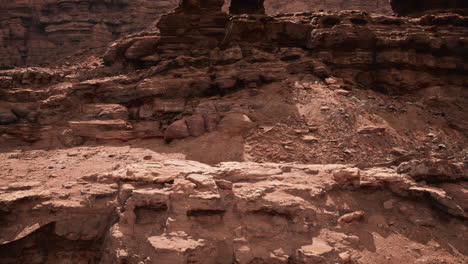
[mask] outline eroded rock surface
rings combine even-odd
[[[380,263],[458,264],[467,262],[467,136],[467,17],[460,13],[435,13],[416,18],[397,17],[353,11],[284,14],[271,17],[254,8],[253,14],[228,15],[222,11],[223,0],[186,1],[156,22],[160,30],[141,31],[112,43],[102,57],[84,56],[79,61],[51,68],[16,68],[0,72],[0,263],[180,263],[237,264]],[[110,1],[104,6],[124,3]]]
[[[126,34],[146,28],[159,16],[169,11],[177,5],[177,0],[166,0],[150,1],[146,0],[128,1],[124,0],[110,1],[87,0],[71,1],[52,1],[48,0],[18,1],[1,0],[0,5],[0,68],[27,65],[40,65],[59,60],[64,61],[65,57],[73,55],[79,51],[84,52],[98,52],[110,42]]]
[[[425,12],[432,11],[440,11],[449,9],[453,11],[457,11],[462,12],[466,14],[468,11],[468,2],[461,0],[449,0],[445,1],[433,0],[415,0],[411,1],[391,0],[390,2],[393,10],[400,15],[419,15]]]
[[[192,161],[164,159],[155,152],[152,163],[141,160],[135,163],[123,157],[133,152],[136,160],[148,151],[114,148],[111,153],[104,149],[81,148],[76,156],[70,150],[49,152],[46,158],[33,152],[26,153],[34,164],[30,169],[39,170],[46,160],[58,160],[65,155],[69,166],[79,161],[90,162],[101,159],[101,166],[127,163],[108,171],[96,167],[86,172],[76,168],[72,174],[61,173],[44,185],[39,182],[48,176],[37,173],[27,181],[17,182],[10,176],[1,180],[0,203],[3,224],[0,229],[0,262],[5,263],[32,263],[39,259],[55,259],[57,263],[65,263],[66,259],[88,263],[298,263],[397,263],[405,260],[414,263],[461,263],[466,261],[467,248],[464,240],[468,231],[463,223],[468,217],[464,208],[467,196],[442,187],[415,182],[410,176],[385,168],[371,168],[363,170],[344,165],[261,164],[227,162],[214,167]],[[14,163],[6,162],[2,169],[13,168]],[[398,241],[391,249],[384,245]]]

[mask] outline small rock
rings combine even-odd
[[[62,185],[64,186],[63,187],[66,189],[70,189],[76,184],[74,183],[66,183]]]
[[[339,254],[340,259],[344,262],[346,263],[350,261],[351,259],[351,254],[348,252],[343,252]]]
[[[320,111],[325,112],[326,112],[330,111],[330,107],[326,106],[322,106],[320,109]]]
[[[439,144],[438,147],[440,149],[445,149],[448,147],[444,144]]]
[[[316,137],[308,135],[304,136],[303,135],[302,140],[309,143],[317,143],[319,141]]]
[[[344,215],[338,219],[338,222],[341,223],[350,223],[358,221],[361,221],[364,217],[365,213],[362,211],[358,211]]]
[[[376,134],[385,132],[386,128],[385,127],[377,126],[365,126],[367,127],[363,127],[359,129],[358,128],[358,133],[361,134]]]
[[[332,77],[329,77],[325,79],[325,83],[329,85],[335,84],[339,81],[337,79]]]
[[[296,133],[299,134],[306,134],[310,131],[307,129],[297,129],[293,131]]]
[[[306,169],[305,172],[306,173],[310,175],[315,175],[319,174],[319,170],[310,169]]]
[[[349,96],[351,93],[348,91],[341,89],[339,89],[335,91],[335,94],[341,96]]]

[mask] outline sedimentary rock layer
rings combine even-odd
[[[440,11],[447,10],[458,11],[464,13],[468,13],[468,2],[463,0],[414,0],[410,1],[400,0],[391,0],[390,2],[393,10],[400,15],[420,15],[425,12],[430,11]]]
[[[106,46],[109,42],[130,32],[144,29],[149,26],[161,15],[169,11],[177,4],[177,0],[160,0],[156,1],[146,0],[128,1],[124,0],[114,1],[90,0],[67,1],[35,0],[30,1],[24,0],[13,1],[3,0],[0,3],[0,67],[8,67],[24,65],[39,65],[58,60],[64,61],[65,57],[72,55],[81,50],[83,52],[96,50]]]
[[[389,14],[393,12],[392,11],[388,0],[316,0],[299,0],[295,1],[273,0],[265,0],[267,13],[273,14],[283,12],[297,12],[314,11],[316,12],[320,10],[330,11],[353,10],[367,11],[368,12]]]
[[[14,1],[0,0],[0,68],[27,65],[42,65],[59,60],[65,62],[67,56],[83,53],[98,52],[110,42],[126,34],[143,29],[151,25],[159,17],[177,6],[178,0],[146,0],[128,1],[124,0],[114,1],[92,0],[66,1],[42,0],[20,0]],[[267,12],[271,14],[281,12],[329,10],[336,11],[344,9],[355,9],[378,12],[389,13],[390,9],[388,4],[383,1],[313,1],[309,0],[287,1],[270,0],[265,3]],[[242,1],[236,1],[232,7],[233,13],[263,13],[262,1],[251,1],[255,7],[250,7]],[[225,11],[229,10],[230,2],[226,1]]]
[[[0,154],[0,159],[9,155],[6,169],[25,158],[36,165],[28,167],[33,171],[28,181],[15,182],[10,179],[10,172],[1,179],[0,200],[0,263],[32,263],[46,259],[54,263],[115,263],[202,264],[237,263],[241,264],[264,263],[273,264],[344,263],[396,263],[400,262],[423,263],[458,263],[467,261],[466,228],[463,223],[467,216],[463,182],[432,185],[416,181],[407,174],[399,174],[394,169],[374,168],[365,170],[343,165],[259,164],[255,163],[223,163],[215,167],[191,161],[164,159],[148,150],[124,148],[104,148],[100,147],[47,152],[39,151],[5,154]],[[44,168],[52,164],[41,159],[44,155],[57,162],[67,160],[67,165],[57,170]],[[100,164],[80,173],[84,169],[74,167],[95,162]],[[38,172],[42,169],[54,172],[53,178]],[[441,211],[459,217],[442,216]]]

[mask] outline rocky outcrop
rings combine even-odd
[[[456,249],[466,253],[463,232],[457,234],[457,227],[463,226],[463,222],[454,218],[441,220],[435,214],[439,209],[463,219],[468,218],[463,208],[466,195],[453,188],[446,192],[441,188],[416,182],[406,175],[390,169],[376,168],[364,170],[342,165],[261,164],[253,163],[224,163],[214,167],[191,161],[176,160],[130,163],[124,157],[130,153],[128,149],[112,149],[112,159],[104,158],[110,154],[104,150],[99,151],[99,157],[90,156],[93,150],[84,148],[78,151],[47,153],[55,160],[63,155],[69,160],[88,162],[98,159],[103,167],[113,160],[126,164],[109,171],[99,171],[82,174],[76,172],[64,179],[58,178],[46,186],[41,183],[42,176],[22,182],[4,181],[0,190],[0,210],[3,224],[0,228],[0,263],[30,263],[38,259],[52,260],[56,263],[65,263],[69,259],[81,263],[136,263],[147,260],[163,264],[204,263],[280,263],[380,263],[386,261],[397,261],[398,255],[389,259],[381,247],[365,251],[371,231],[390,234],[399,241],[392,250],[418,245],[428,237],[437,242],[437,262],[443,260],[449,263],[467,259],[462,254],[457,256],[446,253]],[[424,251],[408,255],[406,261],[415,261],[424,257]],[[131,152],[133,157],[146,156],[137,150]],[[415,241],[408,239],[415,235],[420,239]],[[380,235],[374,235],[375,239],[385,240]],[[36,155],[32,152],[21,155]],[[432,210],[426,203],[435,206]]]
[[[110,42],[129,33],[141,30],[152,24],[158,17],[176,7],[178,0],[168,0],[150,1],[146,0],[130,1],[103,1],[99,0],[57,1],[35,0],[33,1],[3,1],[0,8],[0,68],[27,65],[39,66],[58,61],[65,63],[69,56],[84,54],[100,53],[105,46]],[[281,12],[286,12],[325,9],[335,11],[345,9],[355,9],[388,13],[389,11],[383,3],[372,1],[343,1],[343,3],[326,3],[302,0],[293,2],[289,2],[270,0],[265,3],[267,12],[271,14]],[[248,13],[264,13],[263,1],[255,1],[234,1],[232,5],[226,0],[225,10],[235,14]],[[218,1],[218,3],[210,2],[208,7],[216,9],[225,1]],[[214,30],[209,22],[201,22],[206,24],[204,31]],[[222,23],[224,18],[222,14],[212,17]],[[190,32],[194,37],[201,34]]]
[[[421,263],[467,263],[467,137],[467,16],[453,13],[427,15],[419,18],[401,18],[357,11],[302,13],[265,16],[260,9],[239,5],[239,12],[255,13],[230,16],[222,12],[222,0],[183,0],[179,7],[159,20],[160,31],[150,30],[131,35],[111,44],[103,58],[87,57],[82,61],[53,68],[18,68],[0,72],[0,263],[125,263],[198,264]]]
[[[177,4],[177,0],[146,1],[148,0],[128,1],[123,0],[113,1],[90,0],[66,1],[32,0],[34,1],[1,1],[0,8],[0,68],[27,65],[40,65],[59,60],[65,62],[67,56],[74,55],[79,51],[84,52],[102,52],[102,48],[112,41],[131,32],[141,30],[148,27],[157,18],[170,10]]]
[[[466,14],[468,13],[468,3],[463,0],[448,0],[444,1],[436,0],[416,0],[410,1],[394,0],[390,1],[393,11],[399,15],[404,15],[402,16],[411,15],[420,15],[425,12],[432,11],[444,11],[448,10],[455,11],[459,11]]]
[[[277,16],[251,15],[229,16],[221,12],[222,0],[210,5],[206,2],[185,2],[173,12],[164,16],[159,22],[161,32],[147,31],[123,39],[111,45],[102,61],[95,59],[86,64],[72,65],[56,69],[38,68],[18,69],[0,72],[2,125],[0,129],[6,143],[13,137],[29,142],[56,141],[72,144],[95,140],[161,138],[174,143],[189,141],[198,142],[224,140],[233,136],[241,139],[250,136],[253,144],[277,150],[264,152],[256,146],[248,150],[256,162],[280,159],[334,163],[346,160],[366,164],[380,163],[398,165],[406,160],[409,148],[439,155],[450,155],[460,162],[463,158],[458,146],[464,146],[467,124],[463,106],[466,102],[465,92],[467,67],[465,16],[450,13],[429,15],[414,19],[398,18],[355,11],[304,13]],[[277,129],[285,133],[284,143],[272,146],[268,144],[268,132]],[[410,128],[402,125],[403,120],[410,123],[417,114],[421,123]],[[325,151],[336,152],[337,137],[341,149],[334,155],[314,155]],[[234,160],[243,160],[238,148]],[[378,145],[369,144],[369,137],[379,141]],[[403,151],[393,151],[394,146],[402,147]],[[402,139],[401,130],[409,133]],[[285,149],[289,150],[287,155],[279,154]],[[218,118],[205,120],[206,116]]]

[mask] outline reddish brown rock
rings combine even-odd
[[[207,131],[205,127],[205,120],[202,115],[192,115],[192,116],[184,118],[185,121],[188,128],[189,132],[190,135],[196,137],[203,135]]]
[[[454,11],[458,9],[460,10],[465,9],[464,12],[468,12],[467,7],[468,9],[468,2],[464,0],[447,0],[443,1],[437,0],[414,0],[410,1],[398,0],[391,0],[390,2],[393,10],[396,13],[403,16],[408,15],[420,15],[428,11],[441,11],[450,10]]]
[[[80,51],[91,53],[101,52],[106,45],[117,38],[129,33],[144,29],[161,15],[178,5],[176,0],[151,1],[146,0],[128,1],[97,1],[91,0],[69,1],[57,1],[35,0],[33,1],[14,1],[2,2],[0,9],[2,19],[0,23],[0,68],[23,65],[41,65],[59,60],[64,62],[65,57],[76,54]]]
[[[190,133],[186,123],[184,119],[173,122],[165,131],[164,136],[164,137],[166,141],[170,141],[174,139],[181,139],[186,138],[190,136]]]
[[[221,119],[221,117],[217,114],[204,114],[203,116],[205,123],[205,127],[207,132],[211,132],[215,131]]]
[[[347,214],[346,214],[340,217],[338,220],[339,223],[350,223],[360,221],[364,218],[365,213],[362,211],[359,211]]]

